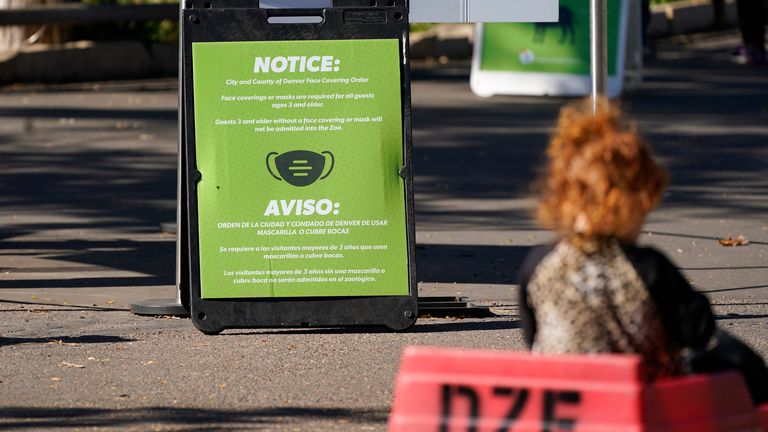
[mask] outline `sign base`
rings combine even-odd
[[[177,299],[148,299],[130,304],[130,309],[133,314],[143,316],[165,316],[188,317],[190,316],[189,312]]]

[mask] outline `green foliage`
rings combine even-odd
[[[427,23],[417,23],[413,24],[410,24],[410,31],[413,33],[425,31],[430,29],[435,24]]]
[[[103,24],[77,25],[72,30],[72,39],[103,40],[137,40],[145,42],[177,43],[179,39],[179,29],[177,20],[163,20],[159,21],[134,22],[136,21]],[[173,0],[81,0],[82,3],[90,5],[126,5],[159,4],[178,3]]]

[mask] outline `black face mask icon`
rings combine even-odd
[[[335,161],[333,154],[329,151],[324,151],[320,153],[303,150],[296,150],[281,154],[275,152],[271,152],[267,155],[266,160],[267,169],[272,176],[278,180],[284,180],[291,185],[301,187],[313,184],[315,181],[324,179],[330,175],[334,167]],[[330,164],[327,171],[323,176],[323,172],[328,158],[330,158]],[[277,174],[273,170],[271,162],[273,158]]]

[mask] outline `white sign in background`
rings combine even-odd
[[[409,21],[425,23],[476,22],[553,22],[558,20],[558,0],[409,0]],[[332,7],[332,0],[261,0],[260,7],[265,8],[321,8]]]
[[[478,22],[556,22],[558,18],[558,0],[409,0],[409,22]]]
[[[488,97],[496,95],[562,96],[586,96],[591,94],[592,86],[590,73],[582,74],[546,72],[528,72],[519,69],[507,71],[493,71],[483,70],[481,66],[484,52],[483,43],[484,24],[477,24],[470,79],[470,87],[475,94],[481,97]],[[607,97],[612,98],[618,97],[623,91],[628,39],[628,23],[630,7],[630,0],[620,0],[618,30],[614,35],[617,39],[617,51],[615,57],[615,73],[607,77]],[[635,19],[639,21],[639,15],[635,14]],[[638,46],[633,46],[636,51]]]

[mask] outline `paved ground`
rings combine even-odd
[[[495,304],[496,319],[421,319],[410,332],[323,329],[228,331],[217,337],[203,336],[187,320],[137,317],[127,311],[131,301],[174,296],[174,237],[160,232],[159,225],[175,218],[176,87],[172,81],[7,89],[0,97],[0,240],[0,318],[0,430],[103,429],[136,430],[384,430],[400,352],[409,343],[500,349],[523,349],[515,311],[515,272],[529,246],[551,238],[531,222],[529,189],[561,99],[501,97],[481,100],[469,92],[465,69],[436,72],[416,71],[413,87],[418,271],[423,295],[459,294]],[[725,54],[738,40],[729,34],[664,43],[641,88],[625,97],[626,106],[672,171],[673,183],[661,208],[652,215],[641,241],[659,247],[672,257],[696,286],[710,295],[722,326],[744,338],[765,356],[768,350],[768,69],[730,65]],[[751,244],[733,249],[719,246],[718,238],[745,235]]]

